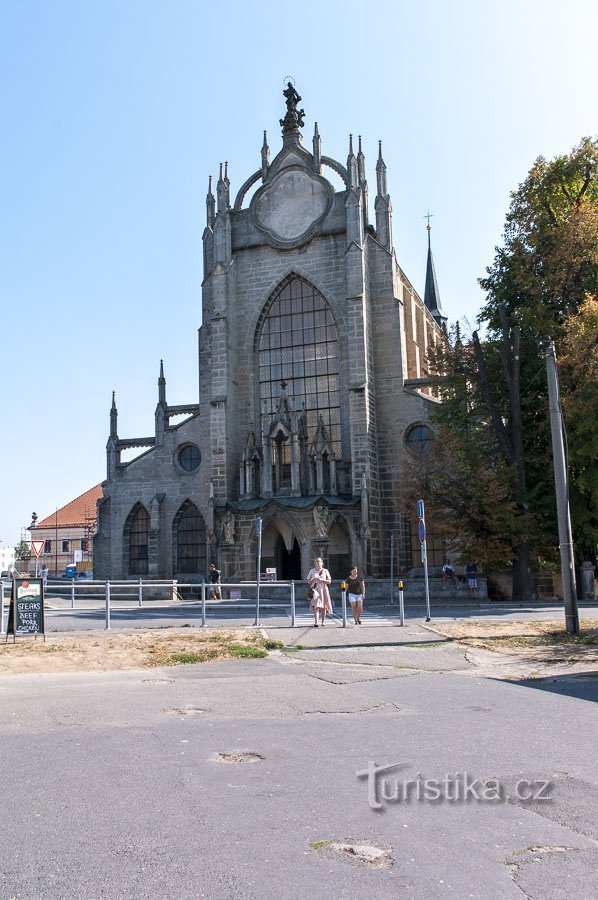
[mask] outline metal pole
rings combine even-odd
[[[404,585],[403,581],[398,581],[399,595],[400,619],[400,625],[404,627],[404,597],[403,593]]]
[[[430,605],[429,588],[428,569],[427,556],[427,551],[426,542],[424,541],[422,548],[423,559],[424,563],[425,588],[426,606],[426,617],[425,621],[431,621]]]
[[[558,526],[566,626],[567,634],[580,634],[580,628],[577,599],[572,535],[569,504],[569,492],[567,464],[557,367],[554,343],[550,341],[545,348],[545,353],[549,398],[549,406],[555,481]]]
[[[296,622],[295,591],[295,583],[292,579],[291,584],[291,627],[295,627]]]
[[[205,582],[202,582],[201,587],[201,595],[202,617],[202,627],[206,627],[206,586]]]
[[[74,609],[75,607],[75,583],[74,578],[71,585],[71,608]]]
[[[143,599],[143,585],[142,578],[139,579],[138,596],[138,603],[139,607],[142,607]]]
[[[394,605],[394,533],[391,533],[390,561],[390,572],[391,590],[390,603]]]
[[[345,628],[347,627],[347,612],[346,603],[347,583],[343,581],[341,584],[342,610],[342,627]]]
[[[5,597],[4,592],[4,584],[2,581],[0,584],[0,634],[5,634],[5,628],[4,621],[5,623],[4,608]]]
[[[105,592],[105,630],[111,630],[110,617],[110,583],[106,581]]]
[[[256,517],[256,534],[258,542],[257,557],[257,577],[256,600],[256,612],[254,625],[259,627],[260,623],[259,619],[260,605],[260,582],[261,560],[262,525],[262,517]]]

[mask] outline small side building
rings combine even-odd
[[[102,485],[98,484],[42,520],[36,522],[29,527],[31,540],[44,540],[44,548],[39,558],[39,567],[44,566],[48,568],[50,575],[58,577],[64,575],[66,566],[76,564],[79,570],[93,571],[93,538],[96,528],[96,516],[97,502],[102,496]],[[30,571],[36,562],[33,555],[28,563]]]

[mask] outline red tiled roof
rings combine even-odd
[[[36,529],[52,527],[62,527],[83,526],[96,520],[96,501],[102,497],[102,485],[98,484],[83,494],[37,523],[29,529],[33,533]]]

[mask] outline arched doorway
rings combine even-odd
[[[351,549],[350,538],[340,522],[337,520],[332,526],[330,533],[330,539],[328,549],[328,567],[331,573],[333,579],[342,579],[348,577],[353,562],[351,558]]]
[[[299,543],[293,529],[283,520],[277,517],[268,522],[264,528],[262,538],[262,570],[268,567],[276,568],[277,580],[302,580],[304,576],[302,569],[301,552]]]
[[[301,570],[301,554],[299,544],[295,537],[290,551],[289,552],[281,535],[279,535],[275,549],[275,555],[277,562],[276,566],[277,570],[277,577],[282,580],[301,580],[303,576]]]

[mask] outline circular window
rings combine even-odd
[[[199,468],[201,460],[200,452],[198,447],[194,445],[188,444],[181,448],[178,453],[178,462],[181,468],[186,472],[194,472]]]
[[[430,428],[425,425],[415,425],[410,429],[406,435],[405,440],[407,446],[412,452],[420,454],[425,454],[429,452],[431,444],[433,440],[433,434]]]

